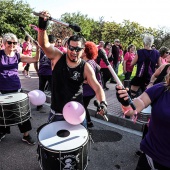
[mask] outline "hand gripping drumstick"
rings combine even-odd
[[[82,29],[78,26],[79,25],[66,23],[64,22],[51,17],[48,17],[48,19],[56,23],[62,24],[63,25],[67,27],[69,27],[75,31],[76,32],[80,32],[81,30]],[[33,12],[33,14],[40,17],[44,18],[47,17],[41,14],[41,13]]]
[[[100,110],[101,108],[100,109],[100,104],[98,100],[94,100],[94,104],[97,108],[98,109]],[[108,117],[104,114],[105,115],[102,115],[105,121],[108,121]]]
[[[124,90],[125,88],[122,83],[119,79],[117,75],[110,64],[106,55],[104,51],[102,49],[101,51],[101,57],[107,66],[112,75],[117,83],[117,84],[122,86],[123,88]],[[128,101],[133,110],[136,110],[136,108],[131,98],[130,97],[129,95],[128,97]]]

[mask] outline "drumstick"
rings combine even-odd
[[[39,46],[37,42],[38,41],[35,41],[31,35],[24,29],[22,25],[19,25],[20,29],[25,32],[25,33],[32,41],[35,45]]]
[[[115,72],[110,64],[106,55],[104,51],[102,49],[101,54],[102,52],[101,57],[107,66],[112,75],[117,83],[117,84],[122,86],[124,90],[125,88],[120,80]],[[133,110],[136,110],[136,108],[132,100],[128,94],[128,101]]]

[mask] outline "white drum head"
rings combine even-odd
[[[151,106],[149,104],[149,106],[141,111],[141,113],[151,114]]]
[[[0,103],[3,104],[12,103],[23,100],[27,98],[27,94],[23,93],[7,93],[9,94],[4,94],[0,95]]]
[[[85,127],[81,125],[72,125],[68,123],[65,121],[56,121],[58,122],[54,122],[47,125],[41,129],[38,135],[39,142],[46,148],[58,151],[65,151],[72,150],[78,148],[84,144],[87,141],[88,137],[88,133]]]

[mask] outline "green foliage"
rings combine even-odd
[[[35,37],[36,32],[30,29],[29,24],[36,24],[37,22],[37,18],[35,18],[32,14],[32,10],[29,5],[30,4],[25,3],[21,0],[18,1],[14,0],[1,0],[0,3],[0,35],[2,35],[9,32],[16,34],[18,38],[24,38],[25,36],[25,35],[21,30],[19,26],[20,25],[22,25],[24,29],[30,33],[31,35]]]
[[[100,40],[109,41],[113,43],[115,38],[119,38],[122,44],[124,50],[131,44],[135,45],[137,49],[142,48],[143,44],[142,39],[143,39],[143,35],[147,33],[151,34],[156,38],[154,43],[158,50],[162,46],[170,46],[170,35],[169,31],[165,28],[161,28],[158,30],[150,28],[146,28],[142,26],[135,22],[130,22],[129,20],[125,20],[121,23],[111,22],[105,22],[104,17],[100,17],[98,21],[93,20],[86,15],[81,14],[81,12],[76,13],[66,13],[60,16],[61,21],[72,24],[74,23],[78,25],[82,28],[81,34],[85,37],[86,40],[95,42],[97,45]],[[37,36],[37,32],[28,26],[30,24],[37,25],[38,17],[35,17],[32,13],[33,9],[31,9],[29,4],[24,2],[24,0],[0,0],[0,36],[8,32],[11,32],[17,35],[18,38],[24,38],[26,34],[20,30],[19,25],[22,25],[25,30],[34,38]],[[51,22],[47,32],[63,39],[65,37],[74,34],[73,30],[69,29],[62,25]]]

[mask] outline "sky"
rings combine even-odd
[[[98,21],[100,17],[104,17],[104,21],[108,21],[112,22],[113,21],[117,23],[122,23],[124,19],[125,20],[129,20],[132,22],[136,22],[143,26],[147,28],[149,27],[158,29],[161,28],[165,27],[166,28],[170,28],[170,22],[169,24],[170,14],[170,9],[169,11],[170,5],[170,1],[168,0],[116,0],[118,1],[112,0],[58,0],[22,0],[30,4],[30,8],[34,8],[34,11],[39,12],[44,10],[48,10],[52,17],[56,19],[59,19],[61,15],[67,12],[70,13],[75,13],[79,12],[84,15],[88,15],[88,18],[91,18],[97,21]]]

